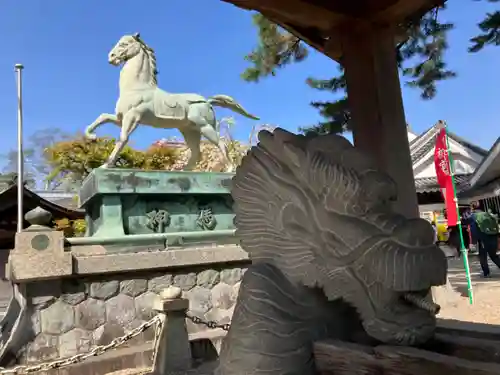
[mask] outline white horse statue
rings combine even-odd
[[[258,120],[259,118],[249,113],[231,97],[224,95],[216,95],[207,99],[197,94],[174,94],[168,93],[158,88],[157,81],[156,59],[153,49],[146,45],[137,32],[136,34],[123,36],[109,53],[108,59],[109,63],[115,66],[123,65],[120,75],[119,87],[120,95],[116,105],[115,114],[103,113],[90,125],[85,129],[85,136],[89,139],[97,139],[94,130],[101,125],[107,123],[113,123],[121,128],[120,137],[107,161],[102,167],[111,167],[115,165],[119,155],[128,141],[130,136],[139,124],[165,129],[176,128],[181,132],[191,153],[185,170],[192,170],[200,158],[200,143],[202,135],[210,142],[219,148],[230,171],[234,168],[230,160],[225,142],[221,139],[219,126],[214,113],[214,106],[228,108],[250,119]]]

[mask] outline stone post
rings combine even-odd
[[[192,358],[190,344],[185,319],[187,311],[189,307],[189,300],[182,297],[182,292],[180,288],[176,287],[170,287],[162,291],[159,298],[155,303],[153,307],[157,312],[163,315],[163,325],[155,355],[153,367],[153,374],[158,375],[165,375],[171,372],[180,372],[188,370],[192,367]]]
[[[39,207],[26,213],[25,218],[31,225],[20,233],[16,233],[15,242],[15,248],[10,251],[8,263],[6,269],[6,275],[8,279],[15,283],[26,282],[54,278],[58,278],[71,275],[73,270],[72,265],[72,256],[70,252],[65,251],[64,244],[64,234],[60,231],[53,230],[50,226],[52,217],[51,213]]]

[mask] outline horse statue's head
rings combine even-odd
[[[140,33],[136,33],[133,35],[126,35],[122,37],[112,49],[109,53],[108,58],[108,62],[114,66],[118,66],[124,63],[132,58],[136,56],[143,50],[144,46],[144,42],[140,38]]]

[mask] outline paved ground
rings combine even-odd
[[[444,318],[481,323],[500,324],[500,269],[490,261],[491,278],[487,279],[480,278],[482,274],[477,256],[471,254],[468,258],[471,272],[473,295],[474,297],[472,306],[469,302],[466,276],[462,259],[453,258],[449,258],[449,278],[453,291],[449,288],[444,288],[436,293],[435,297],[442,308],[439,316]],[[443,251],[449,255],[454,255],[453,250],[444,248]]]

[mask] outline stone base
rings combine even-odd
[[[188,232],[231,230],[235,228],[233,223],[232,200],[230,192],[232,173],[192,172],[150,171],[122,169],[106,169],[100,168],[92,171],[83,183],[79,195],[80,206],[86,210],[87,236],[100,237],[118,237],[137,234]]]
[[[27,284],[28,313],[31,317],[31,327],[25,327],[33,333],[33,339],[17,354],[23,363],[33,363],[49,361],[87,352],[95,345],[105,345],[141,324],[154,316],[153,303],[161,291],[172,285],[179,286],[190,303],[189,311],[194,315],[206,320],[212,320],[223,324],[230,323],[242,276],[248,263],[236,263],[232,265],[219,265],[190,267],[152,272],[137,272],[125,274],[110,274],[105,277],[97,276],[41,281]],[[204,338],[210,330],[202,325],[196,325],[187,319],[188,333]],[[140,345],[153,339],[154,330],[150,328],[125,345]]]

